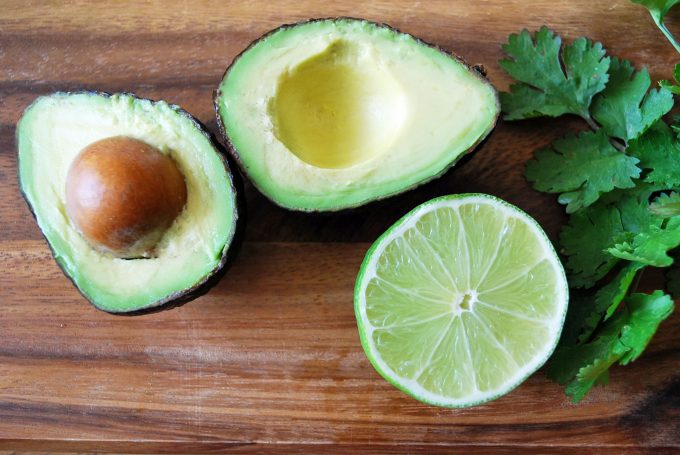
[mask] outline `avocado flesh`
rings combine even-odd
[[[215,100],[218,119],[235,157],[248,177],[271,200],[286,208],[307,211],[339,210],[357,206],[401,192],[440,175],[487,136],[495,124],[499,111],[496,91],[481,75],[457,59],[412,37],[385,26],[356,19],[325,19],[282,27],[258,40],[232,63],[219,87]]]
[[[359,50],[349,41],[336,41],[321,53],[308,59],[280,78],[275,96],[271,102],[269,115],[274,120],[274,133],[279,141],[303,161],[313,166],[324,168],[342,168],[349,167],[378,156],[389,148],[398,136],[406,116],[406,98],[400,85],[386,69],[373,65],[356,65],[353,60]]]
[[[91,302],[100,309],[111,312],[129,312],[156,306],[182,297],[202,284],[221,267],[235,231],[237,218],[236,195],[228,168],[207,135],[191,117],[180,109],[163,102],[153,102],[125,94],[109,96],[90,93],[67,94],[58,93],[37,99],[26,111],[17,128],[20,186],[55,257],[65,273]],[[128,136],[145,142],[172,156],[184,177],[187,188],[187,203],[156,247],[154,258],[126,260],[96,251],[78,232],[65,212],[65,179],[71,163],[80,150],[98,140],[114,136]]]

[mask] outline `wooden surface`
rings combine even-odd
[[[123,91],[180,104],[215,131],[211,95],[231,59],[256,37],[279,24],[314,17],[353,15],[386,22],[487,66],[490,78],[501,90],[509,84],[496,63],[501,56],[500,45],[512,31],[548,24],[569,39],[585,34],[603,42],[611,53],[648,66],[654,78],[668,78],[678,56],[655,28],[645,11],[623,0],[519,1],[310,2],[306,0],[200,4],[184,1],[131,4],[103,2],[98,6],[75,2],[4,2],[0,4],[0,266],[0,450],[49,451],[185,452],[210,451],[253,453],[266,451],[326,453],[434,453],[444,451],[491,453],[672,453],[680,451],[679,311],[663,324],[647,353],[630,367],[613,369],[610,386],[594,390],[579,406],[572,405],[557,386],[539,372],[508,396],[474,409],[451,410],[425,406],[394,389],[373,370],[360,347],[353,314],[352,291],[356,272],[370,241],[410,208],[436,195],[473,191],[489,192],[515,203],[536,217],[554,239],[564,218],[553,197],[536,194],[522,178],[523,164],[533,150],[581,124],[568,120],[500,124],[484,148],[469,162],[435,182],[403,196],[345,215],[315,216],[290,213],[277,208],[247,186],[248,213],[247,240],[232,269],[208,295],[173,310],[134,317],[111,316],[89,306],[57,268],[17,189],[14,129],[23,109],[37,96],[59,90],[89,89]],[[671,13],[670,27],[680,32],[680,9]],[[648,273],[644,285],[649,288],[659,284],[661,276]]]

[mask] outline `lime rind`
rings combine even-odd
[[[460,194],[439,197],[424,203],[410,211],[378,238],[368,250],[360,268],[355,287],[354,299],[357,322],[362,346],[369,360],[379,374],[395,387],[418,400],[433,405],[445,407],[466,407],[478,405],[495,399],[506,394],[518,386],[545,363],[554,350],[559,339],[566,314],[568,299],[568,287],[564,270],[551,243],[536,221],[520,209],[496,197],[483,194]],[[457,208],[464,204],[490,205],[495,209],[501,209],[506,217],[522,221],[529,227],[534,238],[541,244],[543,255],[532,267],[547,262],[556,274],[556,281],[554,286],[556,313],[548,323],[538,318],[550,338],[541,351],[513,372],[509,372],[501,384],[488,390],[480,391],[476,383],[477,379],[476,369],[472,374],[473,390],[463,396],[453,397],[434,393],[426,389],[416,380],[407,378],[396,372],[384,362],[373,341],[372,334],[374,330],[380,330],[370,323],[366,312],[366,289],[368,284],[375,275],[376,263],[388,245],[411,228],[427,213],[443,207]],[[460,345],[454,345],[454,349],[462,350],[462,342],[467,343],[468,362],[472,363],[472,355],[470,350],[471,324],[462,324],[465,333],[464,340],[454,340]],[[504,350],[507,340],[497,340],[500,352],[505,351],[506,357],[515,358]],[[449,326],[441,335],[440,343],[450,336]],[[485,327],[485,323],[476,316],[479,327]],[[460,318],[451,318],[451,327],[455,320]],[[435,348],[430,359],[437,354]],[[492,260],[489,267],[493,267]]]

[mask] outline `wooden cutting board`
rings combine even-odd
[[[576,406],[541,371],[504,398],[472,409],[452,410],[425,406],[394,389],[375,372],[362,352],[355,324],[352,296],[355,275],[369,243],[410,208],[436,195],[470,191],[493,193],[523,208],[539,220],[554,240],[565,218],[554,197],[536,194],[522,177],[523,164],[536,149],[581,123],[565,119],[506,124],[501,122],[486,145],[469,162],[435,182],[400,197],[349,214],[318,216],[290,213],[276,207],[247,186],[248,216],[245,244],[232,269],[209,294],[179,308],[141,316],[113,316],[92,308],[59,271],[17,188],[14,130],[22,111],[36,96],[59,90],[135,91],[138,95],[180,104],[216,132],[211,96],[230,60],[259,35],[281,24],[313,17],[351,15],[384,22],[465,56],[470,63],[483,63],[499,89],[506,89],[510,80],[499,70],[500,45],[510,33],[547,24],[570,40],[583,34],[603,42],[610,52],[648,67],[654,79],[668,78],[679,56],[662,37],[644,10],[623,0],[334,2],[286,1],[212,2],[166,1],[147,4],[3,1],[0,7],[0,267],[0,449],[44,451],[199,452],[258,453],[264,451],[328,453],[433,453],[447,450],[486,453],[668,453],[679,451],[680,311],[664,323],[645,355],[627,368],[613,368],[610,386],[597,389]],[[651,289],[662,282],[661,274],[646,273],[644,287]],[[680,10],[672,12],[669,26],[680,34]]]

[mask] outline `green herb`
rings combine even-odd
[[[630,0],[633,2],[641,5],[648,9],[654,21],[657,26],[668,40],[674,47],[680,53],[680,46],[670,31],[665,27],[664,18],[670,9],[677,4],[680,0]]]
[[[615,257],[632,261],[640,262],[644,264],[659,267],[666,267],[673,264],[673,260],[666,252],[677,247],[680,243],[680,217],[675,217],[664,220],[665,227],[650,226],[647,230],[631,236],[627,239],[607,249],[608,253]]]
[[[646,182],[660,185],[669,188],[680,186],[680,145],[670,127],[664,121],[659,121],[643,135],[631,143],[626,153],[640,159],[639,167],[648,170],[644,178]]]
[[[618,258],[609,255],[606,250],[609,246],[614,244],[614,240],[624,232],[620,211],[614,206],[601,207],[597,206],[577,211],[570,217],[569,222],[563,229],[560,236],[562,251],[566,256],[566,266],[569,273],[569,282],[571,287],[592,287],[596,282],[607,274],[618,262]]]
[[[589,117],[588,110],[593,96],[604,89],[608,77],[607,73],[610,63],[601,44],[594,44],[583,37],[564,47],[560,55],[561,39],[545,26],[537,32],[535,42],[526,29],[517,35],[511,35],[508,42],[503,48],[510,58],[499,62],[502,68],[514,77],[520,83],[513,85],[510,93],[500,94],[506,120],[512,120],[543,116],[555,117],[569,113]]]
[[[595,385],[608,383],[608,369],[615,364],[625,365],[640,356],[661,323],[673,311],[673,300],[662,290],[648,294],[635,293],[636,283],[647,266],[668,267],[674,262],[669,252],[680,245],[680,180],[680,147],[675,126],[670,126],[662,119],[673,107],[673,94],[667,88],[653,89],[647,70],[636,71],[630,62],[607,56],[601,44],[581,38],[563,47],[560,37],[544,27],[533,35],[525,30],[511,37],[503,48],[509,56],[499,64],[519,83],[510,86],[510,92],[500,94],[506,120],[573,114],[580,116],[591,130],[566,136],[537,151],[526,167],[526,177],[540,192],[559,193],[558,202],[565,205],[570,217],[560,236],[572,293],[572,299],[560,344],[549,364],[549,376],[566,387],[566,393],[578,402]],[[680,294],[680,269],[672,269],[668,275],[669,291]],[[669,7],[659,10],[660,22]]]
[[[674,305],[670,296],[659,290],[651,294],[633,293],[626,298],[626,304],[623,308],[601,324],[594,337],[590,341],[560,347],[553,356],[549,365],[548,376],[561,384],[566,384],[566,392],[577,402],[595,385],[608,383],[608,369],[616,363],[625,365],[639,357],[655,333],[660,323],[672,313]]]
[[[660,216],[671,217],[680,215],[680,193],[672,192],[669,194],[661,194],[650,206],[651,212]]]
[[[635,186],[633,179],[640,177],[640,170],[636,165],[639,160],[621,153],[612,146],[609,138],[602,129],[596,132],[585,132],[578,135],[570,135],[555,141],[551,147],[537,151],[534,159],[527,163],[526,174],[527,179],[532,182],[537,190],[552,193],[561,192],[559,199],[561,203],[567,204],[566,211],[570,213],[594,203],[602,193],[618,188],[631,188]]]
[[[663,80],[659,82],[660,86],[670,91],[674,94],[680,94],[680,64],[676,64],[674,68],[674,83],[667,80]]]
[[[593,117],[602,127],[609,136],[621,139],[626,143],[637,138],[672,108],[673,104],[673,95],[665,89],[655,90],[650,90],[651,80],[646,69],[636,72],[629,61],[612,58],[609,70],[609,80],[605,88],[594,101],[591,108]]]

